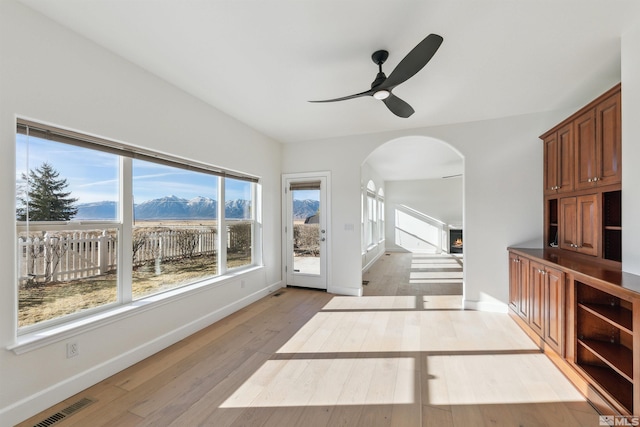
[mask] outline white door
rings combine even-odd
[[[290,286],[296,286],[323,289],[327,289],[327,252],[329,236],[328,227],[327,208],[328,174],[319,174],[291,174],[283,176],[285,208],[284,231],[284,252],[286,284]]]

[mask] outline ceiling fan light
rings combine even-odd
[[[379,100],[383,100],[389,97],[390,96],[390,92],[386,90],[378,90],[380,91],[376,91],[373,95],[373,97]]]

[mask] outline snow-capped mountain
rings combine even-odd
[[[200,196],[189,200],[172,195],[143,202],[134,206],[134,212],[136,220],[173,219],[217,219],[217,201],[210,198]],[[79,220],[112,220],[116,218],[117,204],[112,201],[78,204],[78,212],[74,219]],[[244,200],[232,200],[225,203],[225,217],[230,218],[244,218],[250,211],[250,201]]]

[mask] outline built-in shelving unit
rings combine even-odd
[[[540,136],[543,143],[543,176],[544,248],[509,248],[510,272],[510,314],[528,335],[550,356],[552,360],[576,385],[602,414],[618,413],[626,416],[640,412],[640,276],[622,272],[622,216],[621,85],[612,88]]]
[[[576,363],[581,370],[592,379],[599,391],[615,400],[624,412],[633,413],[633,310],[631,302],[612,295],[576,280],[577,310],[577,336]]]

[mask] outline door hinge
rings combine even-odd
[[[285,266],[285,272],[288,272],[288,266]]]

